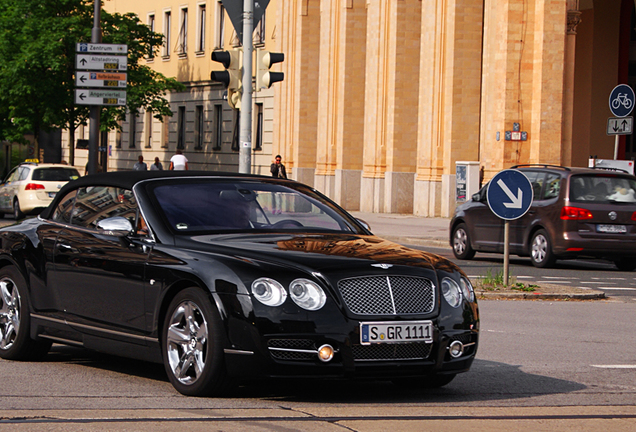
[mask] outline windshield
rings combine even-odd
[[[308,188],[298,185],[289,186],[271,183],[247,182],[227,182],[196,180],[186,182],[173,182],[155,186],[151,189],[160,212],[171,229],[177,233],[241,231],[317,231],[359,233],[364,233],[353,221],[351,217]]]
[[[636,203],[636,179],[612,175],[577,175],[570,178],[570,192],[569,196],[571,202],[615,202]]]

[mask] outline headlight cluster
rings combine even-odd
[[[442,292],[445,299],[449,305],[455,308],[460,305],[462,296],[460,288],[458,284],[453,279],[449,278],[444,278],[441,284]]]
[[[312,311],[318,310],[323,307],[326,301],[326,296],[322,288],[314,282],[306,279],[295,279],[289,286],[289,294],[292,300],[301,308]],[[279,306],[284,303],[288,295],[287,290],[278,282],[269,278],[258,278],[252,284],[251,289],[252,293],[257,300],[267,306]]]
[[[474,302],[475,300],[475,296],[474,291],[472,285],[469,280],[463,277],[461,278],[460,279],[460,284],[464,298],[465,298],[470,302]]]
[[[460,282],[459,284],[453,279],[447,277],[442,280],[441,285],[443,295],[448,304],[456,309],[461,304],[462,297],[470,302],[475,302],[475,296],[473,288],[469,280],[463,277],[460,278]]]

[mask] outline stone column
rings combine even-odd
[[[321,25],[318,96],[317,160],[314,186],[349,210],[359,210],[360,196],[360,180],[362,169],[364,118],[365,111],[364,100],[366,52],[365,48],[367,9],[365,0],[348,0],[328,1],[321,2]]]
[[[284,80],[271,86],[276,93],[274,134],[273,138],[272,155],[281,154],[289,176],[296,180],[312,185],[314,180],[317,145],[318,93],[316,87],[318,76],[320,45],[320,0],[303,0],[297,1],[279,2],[277,22],[277,29],[275,35],[276,51],[285,53],[285,60],[281,65],[285,74]]]
[[[362,184],[361,209],[365,211],[403,213],[411,213],[416,156],[417,128],[417,90],[419,86],[419,54],[421,0],[368,0],[366,78],[365,87],[364,162]]]
[[[563,118],[562,141],[562,163],[568,166],[572,165],[573,139],[573,127],[574,93],[575,63],[576,41],[576,29],[581,20],[581,12],[579,9],[579,0],[567,0],[567,28],[565,54]]]

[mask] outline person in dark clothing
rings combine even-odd
[[[286,173],[285,166],[281,163],[282,159],[280,155],[276,155],[275,162],[271,164],[270,170],[273,177],[287,179],[287,175]],[[282,208],[281,197],[279,193],[274,193],[272,197],[272,214],[280,214],[282,210],[280,209]]]
[[[271,166],[270,170],[273,177],[287,179],[286,171],[285,167],[281,162],[282,159],[280,155],[276,155],[275,159],[275,163],[272,163]]]

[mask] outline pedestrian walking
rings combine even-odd
[[[163,170],[163,166],[158,157],[155,157],[155,159],[154,163],[150,166],[150,170]]]
[[[280,155],[276,155],[275,160],[271,165],[270,171],[273,177],[278,178],[287,179],[285,167],[282,163],[282,158]],[[282,211],[282,197],[280,193],[273,192],[272,197],[272,214],[280,214]]]
[[[138,171],[147,171],[148,169],[147,165],[144,161],[143,163],[143,157],[144,156],[140,155],[138,157],[138,162],[134,164],[133,169],[133,170]]]
[[[175,154],[170,160],[170,165],[169,170],[188,170],[188,161],[186,157],[182,153],[182,149],[177,149]]]

